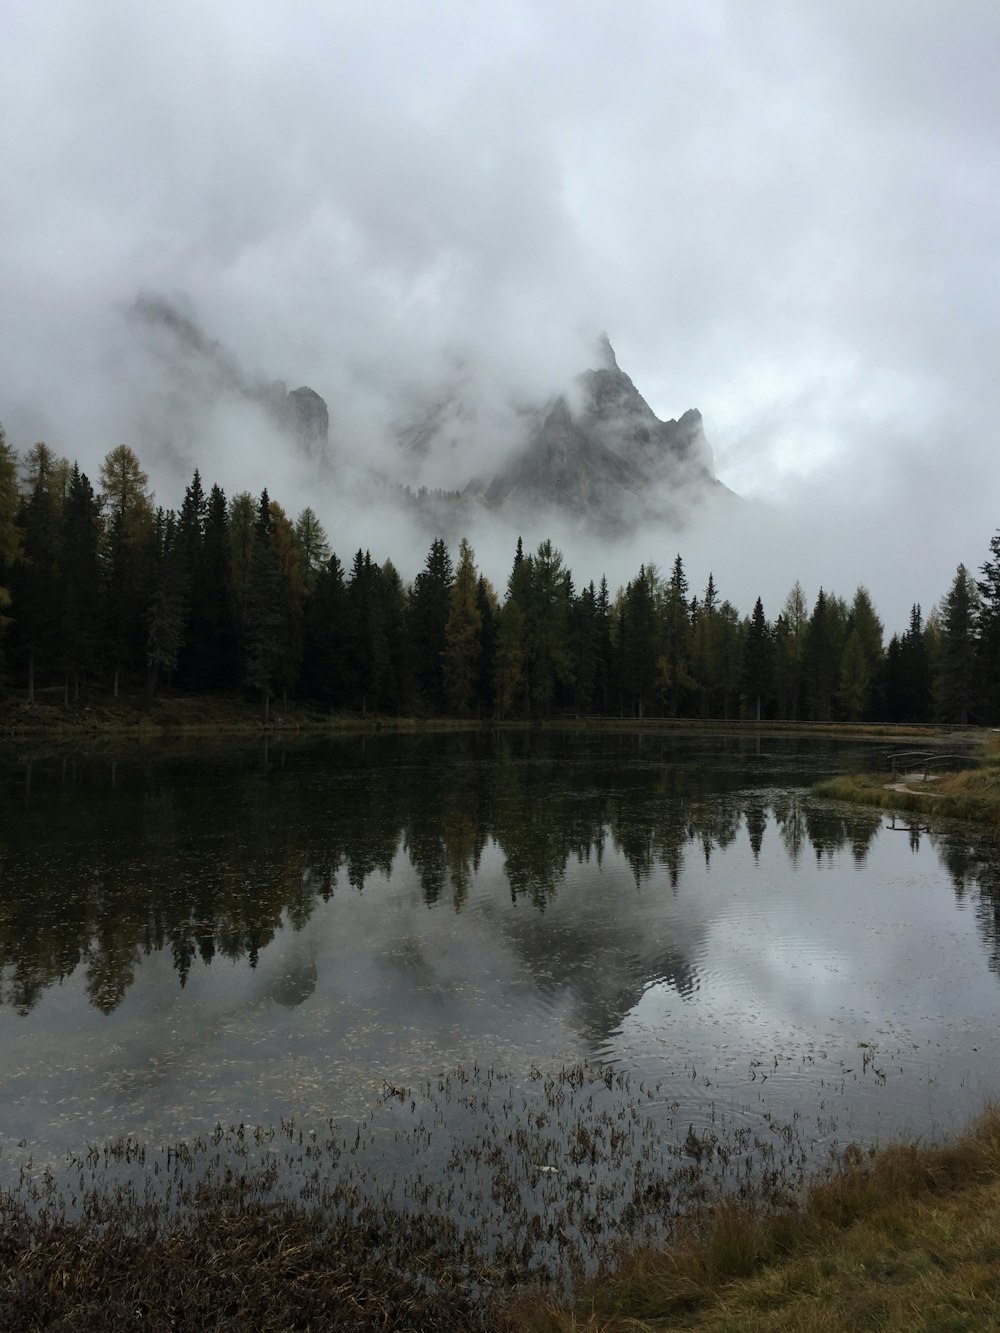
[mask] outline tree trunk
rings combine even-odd
[[[35,700],[34,677],[34,656],[33,651],[29,651],[28,662],[28,704],[34,704]]]
[[[116,666],[114,673],[113,688],[113,696],[116,700],[119,696],[119,670]]]

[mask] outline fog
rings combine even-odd
[[[695,593],[712,570],[722,593],[747,612],[759,593],[772,617],[796,577],[812,600],[820,585],[847,596],[864,581],[890,632],[945,593],[959,561],[977,568],[1000,521],[993,422],[999,418],[996,237],[1000,86],[993,73],[1000,12],[985,0],[806,6],[789,1],[604,6],[533,0],[483,10],[450,3],[197,5],[39,0],[0,9],[5,71],[0,94],[0,420],[18,450],[41,438],[96,477],[101,457],[123,439],[138,451],[162,504],[177,505],[194,466],[229,493],[266,487],[291,513],[311,503],[345,563],[360,545],[413,578],[434,533],[368,484],[373,476],[454,489],[489,471],[515,446],[517,409],[547,401],[592,362],[595,335],[607,329],[621,365],[663,420],[700,408],[719,477],[746,505],[685,508],[685,524],[650,523],[609,544],[573,523],[484,515],[469,526],[481,565],[502,590],[519,530],[528,546],[551,535],[582,584],[605,573],[614,588],[650,559],[665,569],[680,552]],[[308,460],[245,388],[277,381],[315,388],[331,408],[331,467]],[[139,293],[158,293],[195,321],[241,376],[241,388],[209,357],[187,357],[129,317]],[[464,406],[459,448],[444,438],[423,457],[399,457],[398,428],[453,398]]]

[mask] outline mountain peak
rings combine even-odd
[[[617,362],[615,353],[606,331],[602,331],[597,341],[597,363],[595,369],[611,370],[616,371],[620,369]]]

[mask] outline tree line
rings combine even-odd
[[[60,690],[68,706],[96,681],[113,690],[253,691],[267,716],[272,700],[294,697],[337,711],[510,719],[578,715],[874,722],[1000,722],[1000,531],[976,577],[961,564],[948,591],[927,616],[914,604],[906,629],[885,642],[883,625],[863,585],[848,600],[821,588],[811,607],[797,581],[772,620],[758,598],[749,616],[722,597],[712,574],[700,595],[691,591],[680,554],[666,572],[649,563],[612,595],[605,578],[578,589],[561,553],[548,540],[526,554],[519,539],[502,596],[478,570],[471,545],[463,538],[454,557],[442,538],[433,540],[421,570],[408,584],[388,559],[379,564],[363,549],[345,567],[311,507],[292,519],[268,493],[226,496],[217,484],[206,490],[196,469],[177,510],[157,506],[137,454],[124,444],[110,451],[100,466],[97,490],[81,469],[38,443],[19,458],[0,431],[0,641],[5,679],[34,701],[38,689]]]

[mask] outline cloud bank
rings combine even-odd
[[[627,578],[649,556],[666,566],[680,548],[698,586],[709,570],[744,611],[760,591],[771,615],[793,578],[846,593],[865,580],[886,620],[898,627],[910,602],[942,595],[959,561],[977,566],[997,525],[997,283],[999,87],[990,64],[1000,36],[1000,11],[985,1],[834,6],[628,3],[613,7],[527,0],[490,10],[447,3],[218,5],[39,2],[0,11],[5,74],[0,94],[0,416],[17,448],[42,438],[95,474],[101,456],[124,438],[139,450],[165,503],[176,503],[192,459],[230,491],[266,485],[292,509],[314,496],[313,481],[262,417],[224,394],[206,416],[192,416],[123,317],[138,291],[158,291],[185,303],[251,374],[315,387],[331,406],[334,441],[347,468],[388,460],[389,428],[411,402],[462,376],[492,421],[511,397],[541,397],[585,367],[595,331],[608,329],[622,365],[662,418],[700,407],[722,481],[763,504],[721,531],[642,532],[616,553],[561,535],[577,577]],[[363,543],[380,556],[384,516],[339,503],[332,487],[324,516],[339,551]],[[407,574],[420,563],[422,534],[392,531],[389,552]],[[499,431],[481,436],[485,462],[503,442]]]

